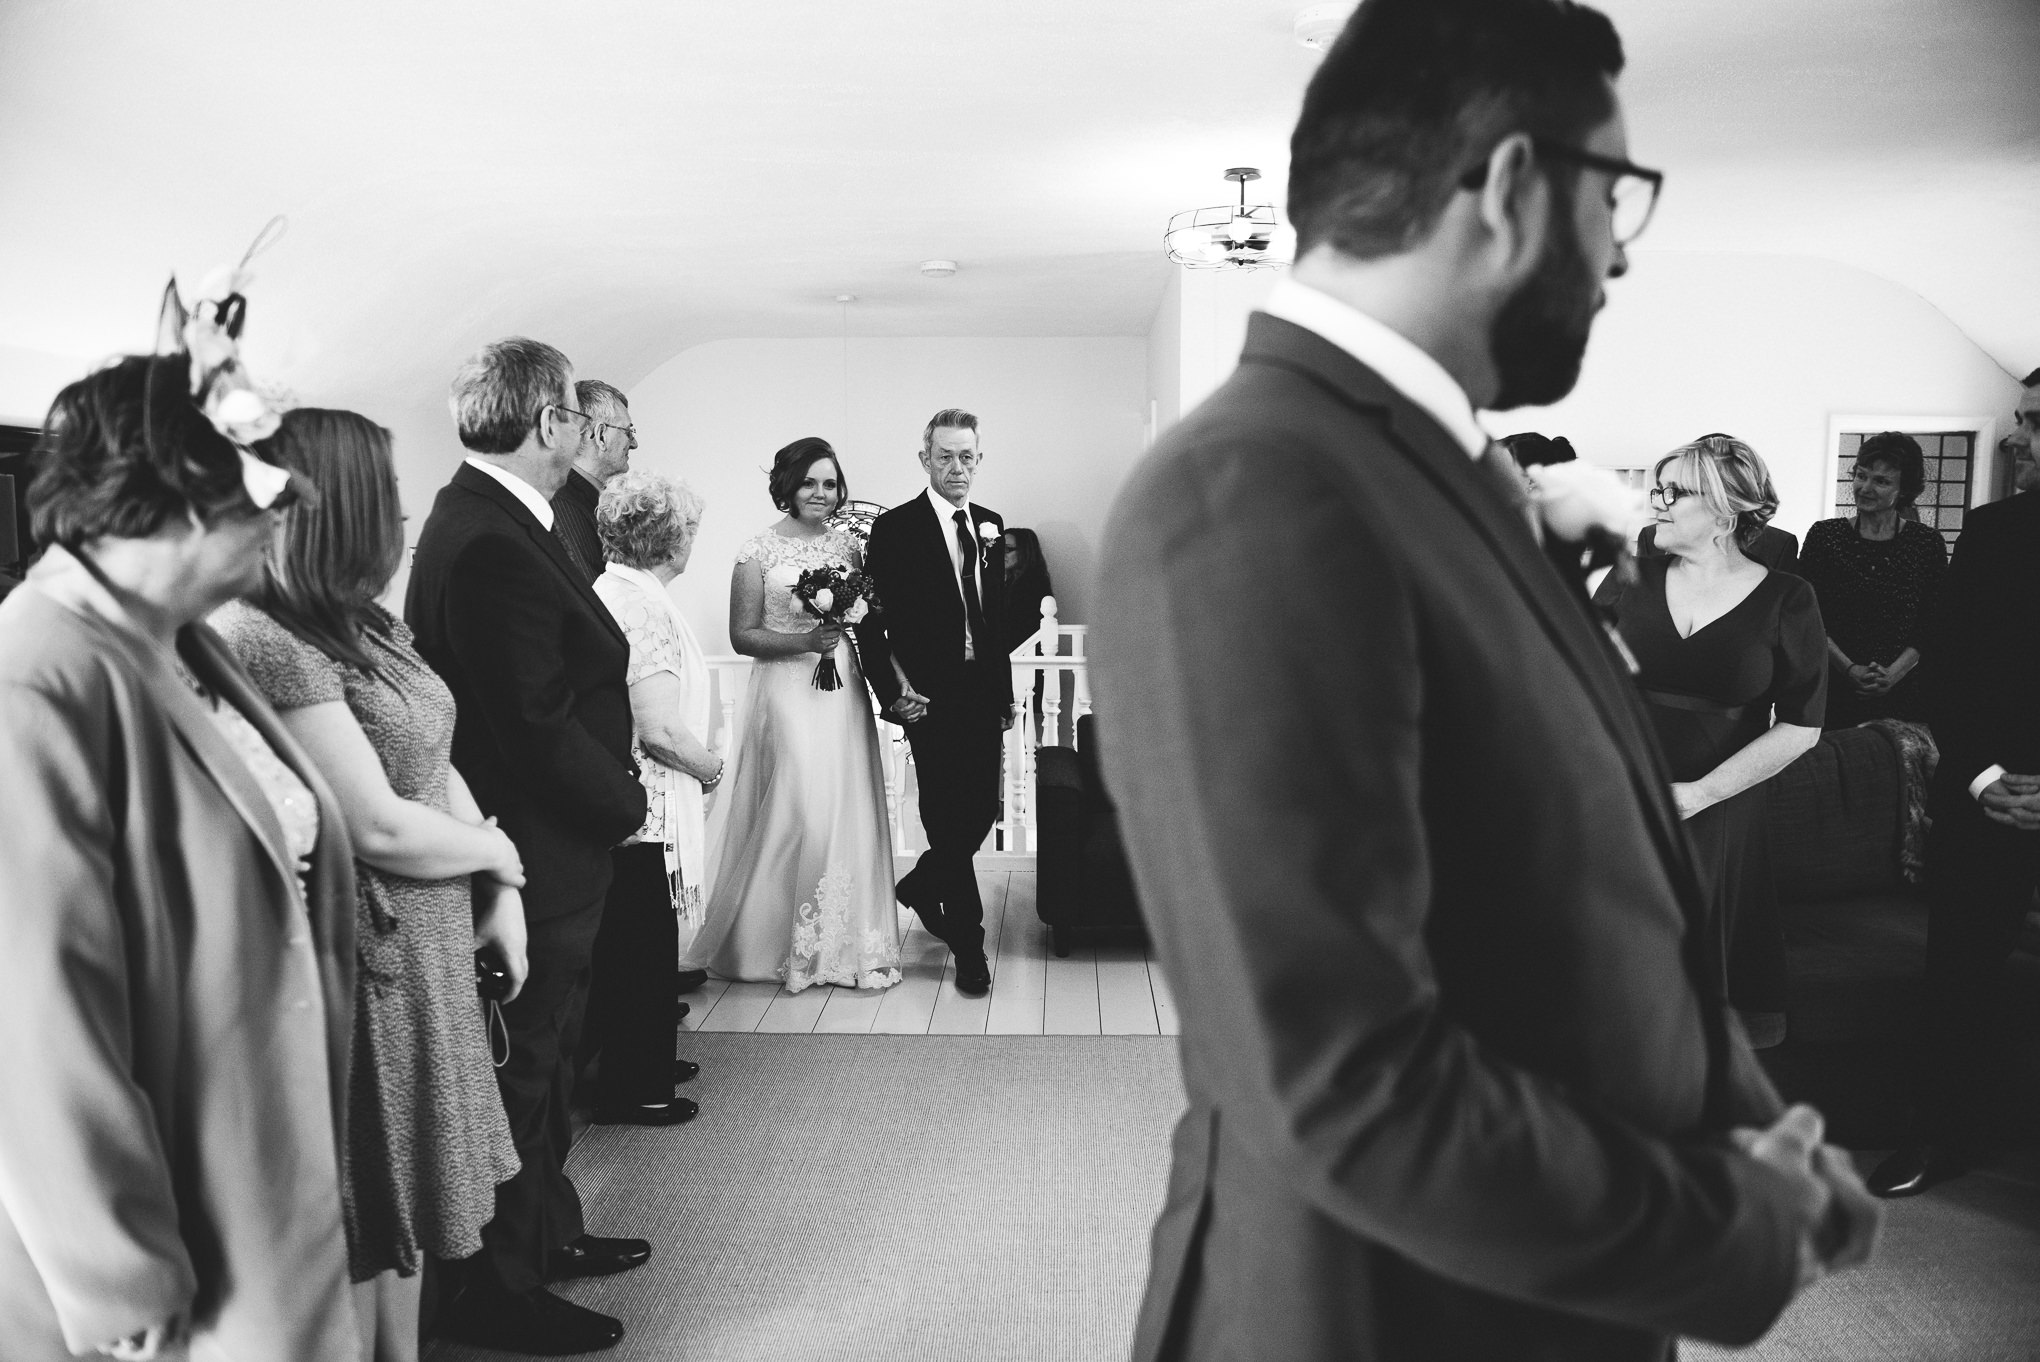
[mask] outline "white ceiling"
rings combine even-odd
[[[1258,164],[1279,199],[1289,124],[1316,59],[1288,37],[1298,0],[748,0],[352,0],[0,0],[0,344],[87,358],[147,343],[155,294],[173,265],[189,282],[233,257],[272,213],[288,214],[292,231],[260,264],[250,346],[272,371],[318,401],[422,400],[479,341],[517,331],[556,341],[582,370],[627,385],[687,346],[726,336],[833,336],[846,321],[833,296],[856,293],[846,324],[858,335],[1142,335],[1167,277],[1158,239],[1170,211],[1229,198],[1223,167]],[[1606,0],[1631,54],[1624,86],[1635,158],[1668,170],[1668,191],[1637,268],[1656,250],[1810,253],[1858,266],[1922,293],[2014,374],[2040,361],[2040,2],[2005,0]],[[960,261],[954,279],[923,280],[915,264],[928,256]]]

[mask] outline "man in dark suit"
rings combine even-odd
[[[628,470],[631,452],[638,448],[634,425],[630,421],[626,395],[601,380],[583,379],[574,384],[575,405],[587,424],[586,435],[564,481],[551,499],[560,535],[574,561],[591,583],[603,573],[605,562],[594,513],[602,491],[611,479]]]
[[[1784,1113],[1725,1003],[1722,951],[1645,717],[1610,642],[1540,552],[1513,463],[1482,434],[1473,410],[1555,402],[1574,385],[1594,314],[1646,216],[1653,175],[1630,164],[1613,83],[1622,49],[1605,17],[1562,0],[1364,0],[1312,82],[1293,138],[1288,198],[1300,259],[1250,324],[1240,369],[1145,458],[1120,496],[1105,537],[1092,653],[1107,785],[1117,798],[1141,903],[1180,1008],[1187,1095],[1133,1354],[1138,1359],[1668,1359],[1680,1334],[1744,1345],[1760,1336],[1804,1282],[1865,1255],[1876,1209],[1807,1107]]]
[[[1918,1073],[1912,1137],[1872,1173],[1870,1189],[1885,1197],[1909,1196],[1967,1169],[1988,1114],[1986,1098],[2004,1069],[1997,1015],[2005,969],[2040,881],[2040,597],[2040,383],[2038,368],[2027,376],[2002,450],[2014,458],[2014,496],[1970,510],[1942,583],[1928,703],[1939,759],[1930,796],[1931,827],[1927,849],[1929,916],[1925,993],[1925,1044]]]
[[[919,784],[919,808],[930,847],[897,886],[897,894],[953,952],[958,992],[979,997],[991,987],[973,857],[998,817],[1001,736],[1013,719],[1012,678],[1001,627],[1004,590],[1001,545],[1003,520],[968,497],[981,460],[977,417],[964,410],[938,411],[925,428],[920,459],[930,481],[926,493],[877,517],[870,534],[865,565],[881,605],[855,629],[868,679],[888,718],[905,725]]]
[[[457,707],[452,757],[482,807],[516,842],[524,861],[529,975],[516,999],[502,1008],[510,1053],[497,1078],[522,1165],[516,1177],[498,1186],[496,1215],[483,1231],[483,1250],[457,1269],[440,1325],[452,1337],[496,1348],[551,1354],[607,1348],[623,1335],[620,1322],[551,1294],[547,1281],[623,1270],[647,1260],[645,1241],[586,1235],[578,1195],[561,1168],[570,1143],[571,1059],[585,1003],[590,957],[611,875],[610,849],[642,825],[647,803],[630,758],[632,720],[626,683],[627,641],[558,536],[549,500],[566,476],[590,422],[575,409],[571,365],[557,349],[525,338],[489,344],[459,371],[452,387],[459,439],[471,453],[436,499],[418,540],[404,611],[421,652],[450,687]]]

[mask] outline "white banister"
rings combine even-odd
[[[1005,738],[1001,816],[985,853],[1021,856],[1035,855],[1037,822],[1035,754],[1038,746],[1060,744],[1077,745],[1076,721],[1092,711],[1086,652],[1086,626],[1060,623],[1057,601],[1049,596],[1042,601],[1042,627],[1010,654],[1014,696],[1021,712]],[[873,697],[873,721],[879,738],[887,807],[896,855],[914,855],[907,827],[912,808],[907,777],[912,755],[902,728],[883,719]],[[752,660],[735,654],[708,657],[721,724],[709,745],[726,757],[733,755],[746,715]]]

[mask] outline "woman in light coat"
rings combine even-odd
[[[358,1351],[339,1195],[339,1158],[353,998],[354,896],[351,849],[324,783],[203,617],[256,584],[290,479],[227,439],[192,402],[189,360],[181,355],[125,359],[65,389],[53,409],[29,502],[37,538],[54,546],[0,608],[0,765],[9,785],[0,831],[0,1094],[0,1351],[12,1362],[42,1362],[97,1352],[131,1360],[171,1355],[187,1340],[192,1358],[354,1362]]]

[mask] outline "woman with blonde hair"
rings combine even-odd
[[[495,1083],[474,952],[508,972],[511,997],[525,974],[521,860],[509,838],[484,818],[450,758],[455,715],[451,693],[415,650],[407,626],[378,604],[405,550],[389,433],[355,412],[303,409],[288,413],[265,449],[316,489],[317,500],[292,508],[256,590],[217,613],[212,621],[331,784],[356,854],[358,972],[344,1204],[366,1358],[388,1362],[417,1357],[420,1270],[424,1254],[458,1260],[481,1249],[480,1227],[494,1215],[496,1184],[515,1175],[520,1164]]]
[[[1657,462],[1650,497],[1661,556],[1641,559],[1638,580],[1615,600],[1620,634],[1639,665],[1637,680],[1672,773],[1674,799],[1687,826],[1710,888],[1725,949],[1729,997],[1759,1048],[1784,1039],[1786,976],[1775,889],[1763,835],[1764,783],[1818,742],[1826,700],[1826,638],[1814,592],[1799,577],[1765,568],[1744,553],[1779,504],[1766,466],[1750,445],[1713,434],[1675,450]]]
[[[703,511],[702,498],[683,482],[632,469],[610,480],[598,500],[594,519],[607,567],[593,585],[629,641],[628,679],[634,730],[633,752],[647,796],[647,818],[639,832],[611,852],[615,872],[594,950],[587,1022],[588,1044],[602,1051],[596,1099],[596,1121],[658,1126],[682,1123],[698,1113],[695,1102],[673,1095],[674,1084],[695,1077],[699,1066],[673,1056],[679,1017],[678,914],[699,925],[703,905],[705,793],[720,782],[724,764],[705,744],[710,724],[711,680],[703,650],[666,588],[687,566]]]

